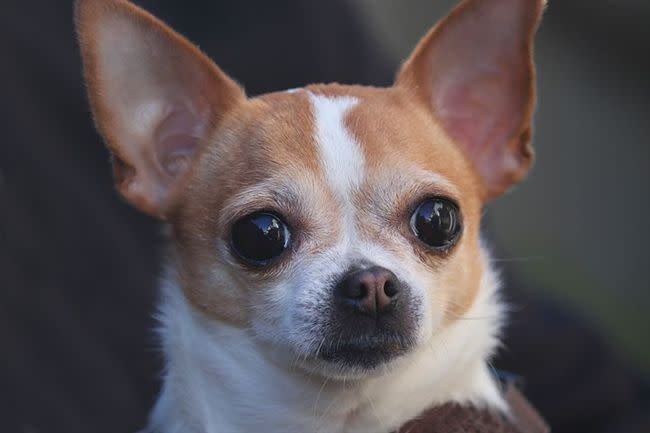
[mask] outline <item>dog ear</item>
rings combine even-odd
[[[156,217],[164,218],[174,203],[174,194],[198,150],[228,110],[245,98],[244,92],[196,47],[154,17],[125,0],[77,0],[75,6],[75,18],[89,97],[96,124],[113,155],[113,169],[117,188],[126,199],[137,208]]]
[[[532,58],[533,38],[543,11],[545,0],[466,0],[454,10],[422,39],[399,73],[396,85],[405,88],[430,109],[434,117],[474,164],[483,181],[485,201],[494,198],[525,177],[534,157],[531,145],[532,116],[535,103],[535,72]]]

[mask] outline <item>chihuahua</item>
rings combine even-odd
[[[392,432],[430,408],[450,402],[508,413],[508,408],[487,364],[497,347],[505,309],[498,296],[499,280],[479,233],[483,206],[524,178],[532,162],[531,132],[535,98],[533,40],[546,0],[465,0],[421,40],[389,88],[323,83],[251,98],[200,50],[156,18],[125,0],[76,0],[75,13],[87,87],[96,125],[112,154],[116,189],[136,208],[169,223],[169,252],[162,280],[159,333],[165,362],[162,390],[149,421],[149,430],[161,433],[280,432]]]

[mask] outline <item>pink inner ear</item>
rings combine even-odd
[[[213,122],[217,123],[222,116],[245,98],[243,91],[201,52],[188,41],[149,14],[128,1],[85,0],[76,2],[75,15],[92,107],[99,129],[118,161],[115,167],[120,192],[133,204],[151,215],[164,216],[176,198],[172,191],[202,144]]]
[[[463,71],[440,82],[435,93],[433,104],[436,114],[453,137],[464,144],[467,152],[477,156],[497,151],[510,140],[522,123],[524,104],[521,100],[521,96],[507,89],[512,86],[518,87],[517,79],[506,71],[493,69],[474,76],[464,76],[468,71]]]
[[[430,103],[436,118],[478,169],[491,196],[504,191],[511,184],[522,177],[530,163],[532,155],[521,135],[530,129],[531,108],[534,101],[534,79],[531,60],[531,36],[541,14],[541,0],[467,0],[425,38],[403,69],[400,80],[411,87]]]
[[[472,160],[489,188],[497,188],[510,173],[517,171],[520,156],[512,153],[520,150],[510,148],[509,145],[522,128],[526,106],[525,98],[515,91],[509,91],[510,86],[518,87],[520,80],[514,79],[510,74],[502,72],[489,74],[476,78],[472,81],[463,83],[446,83],[445,89],[440,89],[435,98],[434,105],[438,118],[455,141],[462,145],[465,152]]]
[[[160,124],[157,129],[154,136],[154,143],[156,157],[160,166],[167,175],[173,178],[185,170],[191,162],[206,132],[207,126],[206,116],[183,109],[177,109],[169,114]]]

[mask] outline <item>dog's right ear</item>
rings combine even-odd
[[[226,112],[245,99],[244,91],[196,47],[156,18],[125,0],[76,0],[75,17],[89,97],[96,124],[113,155],[113,167],[117,188],[128,201],[141,210],[156,217],[164,218],[173,205],[174,194],[198,150]]]
[[[485,201],[495,198],[525,177],[533,161],[532,139],[532,122],[536,92],[533,56],[533,40],[547,0],[465,0],[424,37],[404,65],[398,77],[397,85],[407,90],[415,100],[423,103],[473,164],[480,176]]]

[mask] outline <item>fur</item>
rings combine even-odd
[[[323,433],[387,433],[394,430],[429,407],[451,401],[502,410],[507,410],[486,363],[499,344],[498,335],[504,319],[504,308],[498,297],[499,280],[497,274],[488,265],[488,254],[484,249],[483,258],[486,268],[477,298],[464,317],[434,336],[416,351],[373,378],[360,380],[334,380],[307,373],[296,367],[288,368],[275,362],[267,347],[251,338],[251,331],[214,322],[188,304],[177,282],[177,273],[172,264],[168,265],[163,278],[159,333],[166,358],[163,390],[151,416],[149,431],[159,433],[207,433],[260,431],[294,433],[314,432]]]
[[[439,313],[428,311],[413,311],[414,315],[427,318],[421,321],[418,349],[368,377],[358,372],[329,371],[326,377],[320,371],[306,372],[299,355],[313,352],[327,323],[317,320],[325,309],[327,283],[320,285],[291,275],[274,288],[277,307],[287,319],[278,331],[273,319],[275,309],[266,312],[268,320],[254,320],[251,330],[212,321],[188,304],[179,285],[175,260],[170,260],[163,285],[163,298],[160,317],[163,348],[167,361],[163,392],[151,418],[152,431],[163,433],[200,433],[266,431],[281,432],[369,433],[390,432],[435,404],[451,401],[506,409],[485,364],[497,345],[503,310],[497,297],[498,282],[483,252],[484,274],[476,298],[465,314],[439,333],[428,332]],[[338,241],[328,252],[330,260],[320,258],[302,259],[296,267],[301,274],[327,276],[340,274],[353,262],[370,261],[394,270],[415,289],[431,284],[428,274],[394,256],[380,244],[359,240],[354,230],[356,210],[352,205],[352,192],[362,184],[365,161],[358,145],[344,125],[343,116],[356,102],[354,98],[330,98],[309,93],[315,115],[315,138],[321,150],[321,161],[329,186],[339,200],[342,232]],[[426,290],[415,290],[413,305],[434,305]],[[284,347],[298,349],[294,360],[287,360],[273,352]],[[304,286],[312,286],[297,295],[298,299],[284,295]],[[430,180],[439,181],[440,176],[429,176]],[[284,335],[290,335],[290,342],[283,341]],[[304,312],[291,320],[301,308]]]
[[[496,348],[505,310],[498,297],[499,282],[479,235],[484,204],[524,178],[532,162],[531,133],[536,87],[531,45],[543,10],[543,0],[466,0],[423,38],[402,68],[393,86],[385,88],[324,84],[248,98],[242,89],[194,45],[146,12],[125,0],[76,0],[76,21],[90,101],[97,126],[113,155],[116,187],[125,199],[142,211],[170,222],[170,251],[162,283],[159,332],[166,363],[161,394],[151,415],[149,429],[153,433],[233,433],[256,432],[388,433],[397,429],[429,408],[452,401],[507,413],[508,409],[489,370],[489,361]],[[245,260],[234,244],[233,229],[242,218],[259,212],[277,214],[276,224],[285,224],[290,241],[266,263]],[[451,210],[460,224],[444,245],[428,245],[411,223],[420,204],[431,199]],[[391,278],[360,287],[374,309],[360,309],[356,295],[340,294],[341,283],[373,268]],[[376,295],[392,297],[379,311]]]

